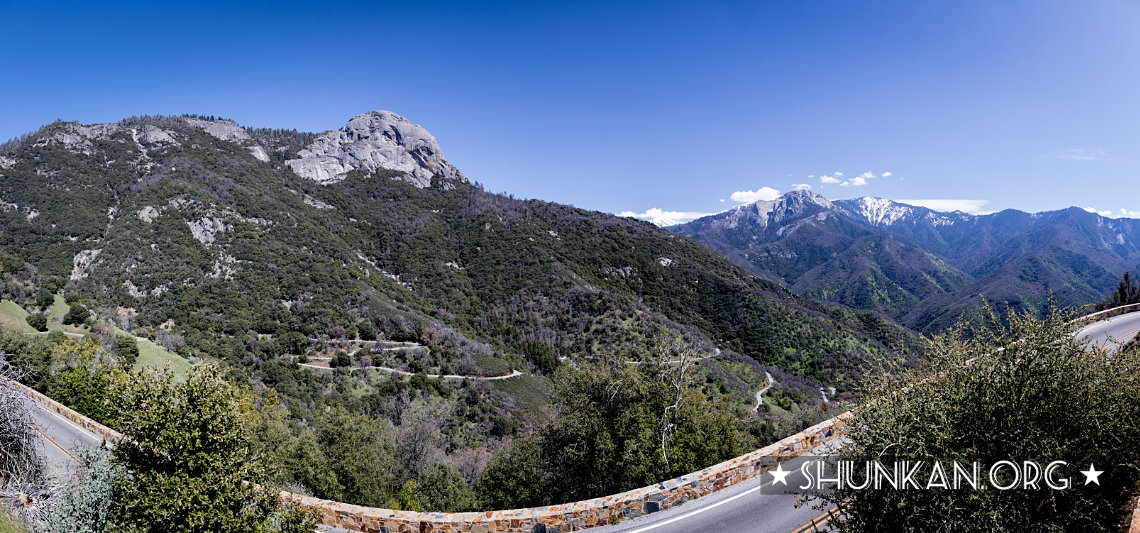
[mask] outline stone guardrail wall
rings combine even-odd
[[[103,439],[106,443],[115,444],[123,438],[122,434],[96,422],[23,384],[15,381],[7,381],[8,385],[20,391],[59,415],[87,431]]]
[[[1073,321],[1074,324],[1083,325],[1091,323],[1096,321],[1134,312],[1140,311],[1140,304],[1129,304],[1086,315]]]
[[[792,436],[750,453],[684,476],[642,488],[594,499],[551,506],[511,510],[458,513],[430,513],[388,510],[351,505],[287,493],[281,493],[285,502],[317,510],[320,524],[367,533],[471,532],[476,533],[561,533],[611,524],[618,520],[633,518],[672,507],[761,475],[777,465],[804,454],[843,435],[852,412],[846,412]]]
[[[760,475],[780,464],[802,455],[845,434],[852,412],[846,412],[792,436],[750,453],[668,481],[610,496],[558,505],[524,509],[459,513],[428,513],[372,508],[319,499],[287,492],[280,493],[284,502],[316,510],[321,525],[368,533],[470,532],[475,533],[563,533],[612,523],[669,508],[709,494]],[[22,384],[10,380],[9,384],[68,420],[111,443],[121,441],[123,435],[98,423]]]

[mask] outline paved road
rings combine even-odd
[[[1087,326],[1076,333],[1076,338],[1088,340],[1090,344],[1114,350],[1123,346],[1140,332],[1140,312],[1117,316],[1103,321],[1099,321]]]
[[[767,385],[761,389],[755,394],[756,400],[756,404],[751,411],[757,411],[762,404],[762,395],[773,386],[775,381],[769,372],[765,372],[767,380]]]
[[[29,399],[28,404],[32,406],[30,412],[33,426],[42,437],[41,448],[45,458],[49,476],[62,481],[69,477],[78,461],[79,452],[88,448],[98,448],[102,443],[101,438],[94,436],[68,420],[45,408],[39,403]]]
[[[812,509],[808,506],[795,507],[796,496],[784,493],[784,487],[772,488],[773,476],[767,473],[757,478],[711,495],[661,512],[632,520],[622,524],[593,530],[608,533],[677,533],[697,531],[724,531],[762,533],[801,533],[814,530],[810,523],[822,514],[821,510]],[[1077,339],[1087,339],[1091,344],[1116,349],[1125,344],[1140,333],[1140,312],[1123,315],[1089,325],[1076,333]],[[795,468],[796,472],[788,477],[789,484],[796,488],[805,482],[798,470],[803,458],[787,463],[786,469]],[[824,524],[819,530],[828,530]]]
[[[475,381],[492,381],[508,379],[523,375],[523,373],[517,370],[513,370],[508,374],[493,376],[470,376],[449,374],[447,375],[425,374],[426,378],[436,379],[443,378],[441,379],[464,380],[469,379]],[[371,369],[395,374],[405,376],[414,376],[414,373],[382,366],[364,366],[362,367],[355,366],[351,367],[344,367],[350,370],[364,370]],[[298,365],[306,368],[329,371],[334,368],[304,363]]]
[[[601,533],[686,533],[699,531],[800,533],[817,530],[811,524],[819,524],[821,532],[827,530],[825,509],[812,508],[814,502],[806,502],[798,508],[795,507],[799,492],[797,488],[806,485],[807,481],[800,471],[801,465],[819,454],[826,454],[827,450],[815,450],[811,458],[801,457],[785,463],[782,468],[793,471],[787,478],[787,486],[775,483],[773,474],[766,473],[747,481],[685,504],[619,524],[590,530]]]

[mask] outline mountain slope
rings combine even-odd
[[[266,362],[251,361],[243,337],[252,331],[279,340],[291,333],[345,339],[372,331],[386,338],[416,340],[429,348],[418,365],[428,369],[477,373],[504,366],[524,367],[543,344],[559,357],[597,356],[642,359],[680,347],[703,355],[720,346],[798,374],[846,386],[860,359],[914,339],[908,333],[879,318],[809,301],[747,272],[696,243],[649,224],[546,202],[517,200],[484,192],[445,160],[431,133],[393,113],[373,112],[352,119],[343,129],[319,135],[243,128],[229,121],[197,117],[137,117],[115,124],[56,123],[1,149],[0,198],[6,206],[0,238],[3,248],[49,274],[70,277],[73,287],[105,308],[102,315],[126,317],[124,325],[141,333],[166,327],[184,339],[183,353],[227,359],[257,370]]]
[[[914,328],[931,332],[946,328],[964,314],[976,314],[982,298],[1024,309],[1043,309],[1051,292],[1062,305],[1085,305],[1099,300],[1124,271],[1140,266],[1140,250],[1135,243],[1140,221],[1107,219],[1077,208],[1047,213],[1031,214],[1010,210],[983,216],[939,212],[875,198],[830,201],[807,191],[796,191],[770,202],[758,202],[672,228],[675,232],[700,240],[757,273],[782,282],[805,296],[880,312]]]

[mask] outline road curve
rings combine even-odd
[[[753,479],[710,495],[661,512],[634,519],[618,525],[594,529],[600,533],[674,533],[702,531],[729,531],[747,533],[802,533],[815,530],[809,526],[814,519],[819,519],[823,511],[804,506],[795,508],[796,496],[784,493],[782,486],[777,489],[772,489],[773,475],[766,473]],[[1075,335],[1077,339],[1087,340],[1090,344],[1116,350],[1140,334],[1140,311],[1096,322],[1081,329]],[[806,459],[800,458],[784,464],[786,469],[796,469],[795,473],[788,477],[789,485],[794,487],[803,484],[803,477],[797,469]],[[827,450],[815,450],[812,455],[825,455]],[[819,529],[826,532],[827,526],[821,525]]]
[[[805,526],[814,523],[822,530],[826,529],[826,509],[817,509],[819,501],[806,502],[797,509],[798,487],[808,484],[800,469],[802,464],[829,452],[818,448],[810,454],[783,463],[782,469],[793,471],[787,478],[787,486],[776,483],[773,474],[767,473],[693,501],[616,525],[590,529],[593,533],[685,533],[701,531],[748,532],[773,532],[788,533],[814,530]]]
[[[768,390],[772,387],[775,381],[769,372],[765,372],[767,380],[767,385],[758,391],[755,395],[756,400],[756,404],[751,411],[756,412],[762,404],[762,395]]]
[[[1140,312],[1121,315],[1096,322],[1084,327],[1074,335],[1079,340],[1087,340],[1090,345],[1105,348],[1111,351],[1115,351],[1125,345],[1140,333]]]

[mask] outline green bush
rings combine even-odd
[[[27,324],[37,331],[43,332],[48,330],[48,318],[42,313],[32,313],[25,317]]]
[[[951,461],[982,464],[982,478],[996,461],[1040,461],[1042,468],[1051,461],[1067,461],[1074,486],[1068,490],[1037,489],[989,490],[891,490],[853,490],[848,486],[823,495],[823,499],[839,506],[847,516],[833,525],[844,531],[956,531],[961,532],[1082,531],[1116,531],[1135,485],[1140,452],[1135,443],[1140,437],[1140,359],[1134,354],[1111,354],[1084,346],[1073,338],[1066,313],[1053,312],[1043,319],[1011,313],[1003,322],[989,311],[989,324],[967,332],[960,327],[930,341],[928,365],[899,372],[883,371],[867,379],[862,406],[855,412],[848,437],[851,442],[842,448],[837,459],[860,465],[876,460],[888,464],[901,460]],[[1091,464],[1104,471],[1097,485],[1082,486],[1084,479],[1077,471]]]
[[[343,367],[352,367],[352,362],[351,358],[348,353],[341,351],[336,354],[330,361],[330,367],[336,368]]]
[[[133,336],[119,334],[115,336],[115,345],[117,358],[121,366],[128,369],[133,367],[139,356],[139,350],[137,341]]]
[[[84,325],[90,316],[90,312],[82,305],[78,303],[72,303],[68,311],[63,318],[63,325],[69,325],[80,326]]]
[[[314,531],[313,523],[302,516],[280,516],[280,494],[266,487],[269,476],[267,468],[255,453],[243,418],[239,392],[224,381],[217,367],[202,365],[193,367],[185,382],[178,383],[171,372],[145,369],[116,380],[114,405],[116,424],[125,437],[114,449],[112,462],[128,474],[116,479],[115,488],[118,504],[111,520],[113,530],[128,532],[237,532],[284,531],[282,524],[293,530]]]
[[[102,363],[102,346],[89,338],[85,338],[80,341],[66,339],[55,346],[52,351],[51,358],[56,369],[47,395],[63,404],[102,424],[111,424],[111,396],[112,368]]]
[[[460,512],[477,510],[477,498],[473,490],[458,470],[451,466],[443,463],[433,463],[421,472],[415,487],[415,493],[424,511],[433,512],[445,511]]]
[[[36,308],[40,310],[45,310],[54,303],[54,293],[49,287],[41,287],[36,293],[35,298]]]

